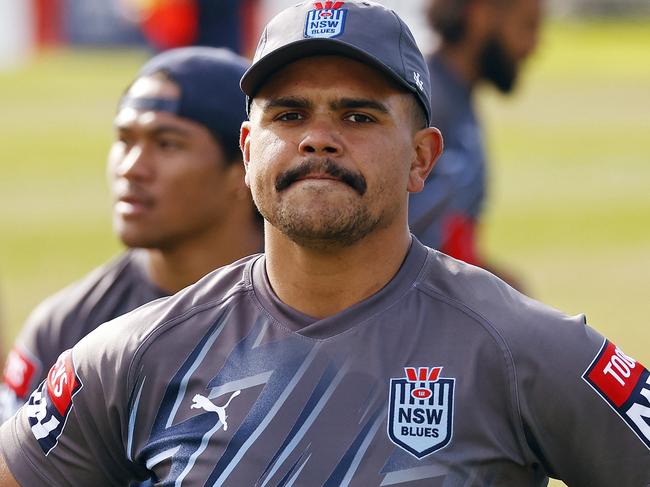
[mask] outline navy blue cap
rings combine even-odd
[[[239,87],[239,80],[249,66],[249,61],[227,49],[207,47],[185,47],[162,52],[151,59],[142,67],[137,76],[138,78],[162,72],[180,87],[180,97],[177,103],[172,103],[164,109],[182,117],[190,119],[206,127],[221,143],[226,154],[233,155],[239,151],[239,136],[241,124],[247,117],[245,107],[245,98]]]
[[[427,64],[409,28],[395,12],[375,2],[354,0],[350,1],[339,1],[303,2],[282,11],[268,23],[261,37],[251,66],[241,79],[241,88],[251,99],[274,72],[290,63],[302,58],[319,55],[340,55],[360,61],[376,68],[415,95],[424,110],[428,124],[431,120],[430,95],[431,88]]]

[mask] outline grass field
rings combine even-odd
[[[591,323],[640,360],[650,363],[648,320],[650,284],[650,163],[650,22],[621,24],[596,23],[554,25],[547,30],[542,48],[531,65],[518,97],[509,101],[489,95],[484,101],[484,116],[490,123],[489,142],[493,156],[492,193],[485,224],[484,240],[491,256],[521,272],[535,297],[570,313],[585,312]]]
[[[518,273],[533,296],[570,313],[585,312],[593,326],[614,340],[628,354],[650,365],[648,318],[650,311],[650,32],[650,20],[631,23],[551,23],[545,31],[542,48],[529,67],[516,97],[505,99],[488,90],[481,97],[482,116],[489,125],[488,144],[492,159],[491,192],[482,238],[490,258]],[[104,164],[111,137],[111,121],[117,97],[145,57],[144,52],[46,52],[18,71],[0,74],[0,299],[7,341],[11,341],[30,309],[46,296],[117,253],[120,247],[111,233]]]

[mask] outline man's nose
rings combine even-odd
[[[330,156],[335,155],[339,155],[343,152],[343,147],[340,139],[340,135],[334,125],[334,124],[323,121],[314,121],[307,129],[299,145],[299,150],[301,154],[305,154],[316,155],[321,154]]]
[[[135,144],[128,149],[117,163],[116,168],[116,174],[121,177],[137,180],[143,180],[152,179],[154,171],[150,159],[149,152],[145,144]]]

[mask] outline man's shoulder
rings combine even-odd
[[[205,326],[210,326],[210,318],[205,318],[204,314],[217,314],[227,307],[231,299],[249,291],[251,287],[250,268],[260,254],[244,258],[236,262],[212,271],[198,281],[175,294],[151,301],[115,319],[106,327],[100,327],[103,333],[118,335],[130,335],[137,340],[149,340],[164,334],[171,328],[184,325],[191,325],[196,331]],[[197,319],[196,315],[203,315]]]
[[[102,367],[107,364],[116,363],[129,369],[132,374],[135,369],[130,365],[138,363],[137,370],[155,371],[161,368],[161,357],[166,357],[165,363],[189,353],[209,334],[211,329],[232,311],[234,303],[241,302],[240,298],[251,290],[250,268],[257,257],[252,256],[213,271],[197,282],[172,295],[149,302],[104,324],[82,339],[75,348],[75,359],[81,364],[95,364],[99,362]]]
[[[91,271],[86,275],[61,289],[43,300],[35,309],[33,314],[50,316],[54,313],[58,315],[70,313],[75,309],[82,307],[90,300],[97,300],[107,296],[112,288],[124,281],[132,282],[136,286],[153,286],[140,270],[132,252],[127,251]]]
[[[498,341],[509,347],[525,346],[534,337],[552,339],[562,336],[566,337],[584,328],[585,321],[584,316],[570,316],[521,293],[491,273],[479,267],[466,263],[430,248],[426,265],[417,284],[422,291],[456,309],[491,335]]]

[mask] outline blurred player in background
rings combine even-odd
[[[477,246],[477,235],[486,192],[486,175],[487,163],[482,130],[475,112],[474,91],[481,82],[490,83],[505,95],[511,94],[523,63],[533,51],[537,44],[541,18],[541,0],[432,0],[428,9],[429,22],[439,37],[440,43],[436,51],[428,60],[432,89],[432,124],[440,129],[444,136],[445,148],[443,155],[428,179],[423,191],[410,197],[409,218],[411,229],[425,244],[467,262],[487,268],[514,285],[514,279],[486,262]]]
[[[129,249],[119,257],[46,300],[30,315],[7,359],[1,391],[1,411],[3,420],[14,412],[44,378],[57,356],[99,325],[154,299],[174,293],[199,279],[212,270],[263,249],[262,220],[254,208],[249,190],[244,183],[244,170],[238,143],[240,123],[246,118],[244,98],[237,83],[249,64],[246,60],[225,49],[205,48],[181,48],[158,55],[146,63],[120,100],[114,123],[115,139],[108,156],[108,177],[113,200],[113,224],[116,234]]]

